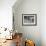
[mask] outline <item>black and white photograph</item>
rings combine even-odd
[[[24,25],[27,26],[25,25],[32,26],[33,26],[37,24],[37,14],[22,14],[22,25]]]

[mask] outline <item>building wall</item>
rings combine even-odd
[[[41,14],[40,16],[41,10],[41,3],[40,2],[42,1],[38,0],[18,0],[18,3],[17,1],[13,7],[14,20],[15,28],[15,32],[17,29],[18,32],[22,32],[23,34],[24,39],[27,39],[25,38],[33,40],[35,42],[36,46],[41,46],[41,36],[40,23],[40,18]],[[37,14],[37,26],[22,26],[22,14]]]

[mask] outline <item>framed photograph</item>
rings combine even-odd
[[[36,26],[37,24],[37,14],[22,14],[22,25],[25,26]]]

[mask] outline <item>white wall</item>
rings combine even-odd
[[[40,23],[40,18],[41,14],[40,16],[41,10],[40,12],[41,6],[41,1],[39,0],[18,0],[18,3],[17,1],[13,7],[13,10],[15,22],[14,21],[15,25],[15,30],[18,30],[18,32],[22,32],[23,33],[23,37],[26,38],[30,39],[35,41],[36,46],[41,46],[41,36]],[[37,14],[37,26],[22,26],[22,14]]]
[[[41,34],[42,46],[46,46],[46,0],[42,0],[41,3],[41,22],[40,20],[41,26]]]
[[[12,28],[12,8],[13,4],[17,1],[15,0],[0,0],[0,27],[6,27],[10,29]]]

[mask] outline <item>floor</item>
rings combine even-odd
[[[6,40],[6,42],[2,43],[0,46],[16,46],[15,41],[15,39],[11,40]]]
[[[22,42],[23,40],[22,40],[22,37],[20,37],[21,36],[21,33],[16,33],[17,34],[12,37],[13,39],[10,40],[2,39],[2,38],[0,38],[0,46],[19,46],[20,45],[20,46],[23,46],[24,45]],[[4,43],[3,41],[5,41]],[[3,42],[3,43],[2,42]]]

